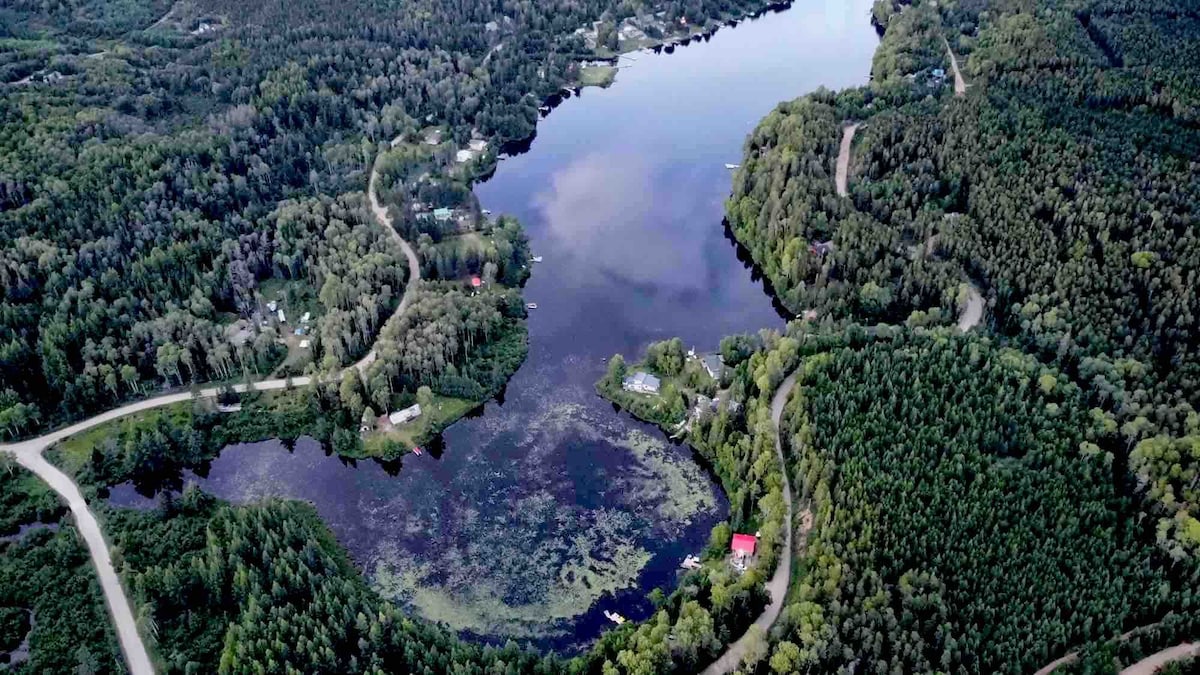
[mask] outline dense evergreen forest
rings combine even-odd
[[[1200,470],[1200,358],[1197,351],[1199,173],[1197,6],[1189,1],[1015,0],[940,2],[877,0],[872,17],[883,37],[868,86],[836,93],[822,91],[781,105],[752,134],[727,207],[731,227],[799,320],[789,328],[805,352],[801,390],[788,407],[786,441],[792,480],[815,517],[783,615],[769,636],[772,646],[742,667],[749,672],[1031,672],[1068,653],[1077,657],[1062,670],[1106,673],[1200,633],[1200,529],[1197,475]],[[973,286],[986,298],[985,338],[959,337],[948,327],[963,308]],[[838,194],[839,148],[851,125],[847,195]],[[969,86],[955,95],[952,52]],[[840,330],[846,346],[829,345]]]
[[[475,134],[500,143],[531,134],[543,99],[577,77],[579,60],[592,53],[577,29],[593,26],[610,35],[615,23],[640,11],[661,10],[668,25],[743,14],[766,4],[759,0],[671,0],[651,5],[617,0],[464,3],[439,0],[267,3],[214,0],[77,0],[49,3],[19,0],[0,7],[0,285],[0,432],[14,436],[89,413],[164,385],[269,372],[282,358],[277,342],[284,327],[261,324],[264,282],[297,279],[326,286],[327,274],[341,278],[343,292],[322,322],[316,362],[353,360],[370,341],[401,288],[402,257],[356,205],[380,146],[432,123],[446,126],[448,140],[461,145]],[[307,210],[314,216],[369,230],[325,242],[277,239],[281,236],[318,237],[326,228],[277,228],[284,211]],[[363,245],[379,254],[362,269],[325,258],[364,256]],[[232,327],[239,318],[251,323],[248,335]],[[369,283],[370,295],[351,297]]]
[[[1103,643],[1129,629],[1154,624],[1171,613],[1181,618],[1168,637],[1200,631],[1200,567],[1195,560],[1175,561],[1155,543],[1153,522],[1145,519],[1114,473],[1123,471],[1111,450],[1118,435],[1100,409],[1088,409],[1083,391],[1062,374],[1011,348],[997,346],[987,339],[904,333],[891,341],[823,353],[804,362],[801,393],[792,399],[787,426],[792,470],[817,522],[806,542],[803,569],[780,625],[774,654],[792,653],[793,667],[826,672],[856,659],[864,672],[1031,672],[1069,651]],[[1102,657],[1089,668],[1108,670]]]
[[[462,642],[444,629],[409,619],[369,589],[310,505],[293,502],[270,502],[243,508],[221,504],[198,490],[190,489],[150,511],[113,510],[106,523],[123,555],[134,597],[147,613],[144,620],[157,628],[146,634],[170,673],[324,672],[353,673],[562,673],[562,664],[509,646],[502,649],[485,648]]]

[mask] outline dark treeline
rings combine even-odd
[[[1009,344],[1054,365],[1082,386],[1088,405],[1100,409],[1119,434],[1115,453],[1123,467],[1134,448],[1135,485],[1152,498],[1166,547],[1177,557],[1196,551],[1200,543],[1194,489],[1186,480],[1166,490],[1172,475],[1194,475],[1200,463],[1193,448],[1200,396],[1200,293],[1200,263],[1197,101],[1200,90],[1194,2],[1133,3],[1104,0],[963,2],[952,6],[880,0],[874,18],[885,30],[870,86],[835,94],[824,92],[779,106],[751,136],[728,208],[731,225],[793,311],[832,317],[924,325],[949,322],[963,304],[969,280],[984,289],[988,325]],[[852,151],[848,199],[835,196],[834,171],[842,126],[861,123]],[[946,43],[955,51],[970,89],[964,97],[954,97]]]
[[[778,626],[772,655],[751,672],[828,672],[857,661],[858,672],[1031,672],[1069,651],[1105,643],[1128,629],[1158,622],[1164,615],[1182,618],[1177,636],[1200,630],[1199,566],[1195,560],[1175,561],[1156,545],[1152,526],[1113,480],[1114,448],[1121,440],[1099,410],[1088,409],[1083,392],[1064,375],[1011,348],[999,348],[987,339],[901,333],[859,349],[840,348],[805,361],[801,386],[786,415],[790,467],[802,498],[810,502],[816,525],[805,544],[803,570]],[[1098,658],[1092,665],[1101,672],[1114,667]]]
[[[562,664],[510,646],[500,649],[481,647],[460,641],[448,630],[408,618],[370,589],[311,507],[297,502],[270,502],[242,509],[223,504],[194,488],[148,512],[121,510],[110,513],[107,524],[125,562],[133,596],[152,632],[145,632],[169,673],[335,672],[340,673],[563,673]]]

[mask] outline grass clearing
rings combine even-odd
[[[422,445],[480,404],[472,400],[445,396],[434,394],[433,405],[428,411],[423,406],[421,418],[389,430],[370,434],[364,440],[364,454],[368,457],[390,457],[393,452],[392,447],[397,441],[406,448]]]
[[[20,52],[55,51],[60,47],[60,43],[52,40],[38,39],[26,39],[6,37],[7,38],[0,38],[0,50],[10,50]]]
[[[190,425],[192,418],[192,401],[139,412],[98,426],[60,441],[53,446],[54,458],[53,463],[61,468],[69,475],[74,475],[91,459],[92,449],[109,439],[119,437],[119,432],[124,429],[133,430],[138,428],[149,429],[156,427],[161,419],[167,418],[171,422],[183,425]]]
[[[579,81],[582,87],[594,86],[604,88],[610,86],[615,80],[618,68],[610,66],[588,66],[580,69]]]

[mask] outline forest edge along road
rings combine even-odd
[[[799,373],[797,368],[780,385],[773,397],[771,407],[771,417],[775,435],[775,445],[784,480],[783,494],[787,512],[784,549],[774,573],[767,586],[771,601],[753,624],[765,632],[773,625],[781,612],[787,591],[791,584],[793,541],[793,499],[787,465],[782,449],[781,432],[780,428],[783,410],[794,387]],[[736,669],[745,655],[746,650],[753,638],[749,629],[743,636],[729,646],[719,658],[702,671],[702,675],[724,675]],[[969,285],[970,296],[959,318],[958,327],[961,332],[968,332],[981,321],[983,312],[983,300],[974,285]],[[804,513],[801,518],[801,541],[811,527],[811,514]]]
[[[1185,642],[1163,650],[1131,665],[1121,671],[1121,675],[1152,675],[1170,663],[1190,657],[1200,657],[1200,643],[1189,643]]]
[[[152,662],[138,632],[136,620],[111,560],[110,554],[99,525],[86,503],[78,488],[68,476],[45,460],[40,447],[32,446],[16,453],[17,462],[37,475],[66,501],[74,517],[76,526],[86,543],[116,629],[129,672],[135,675],[153,672]]]
[[[99,525],[77,486],[67,475],[44,459],[42,452],[55,443],[73,435],[135,413],[191,400],[213,398],[218,395],[220,387],[207,387],[195,393],[183,392],[154,397],[113,409],[37,438],[11,444],[0,444],[0,451],[14,455],[17,461],[44,481],[67,503],[88,548],[131,675],[149,675],[154,673],[154,667],[137,628],[137,621],[111,560],[111,555]],[[393,236],[405,253],[410,273],[403,295],[389,321],[402,314],[407,308],[420,281],[419,261],[413,249],[392,226],[386,207],[381,205],[376,194],[378,167],[373,167],[368,187],[368,197],[373,215],[381,226]],[[263,380],[252,385],[255,390],[279,390],[294,386],[304,386],[312,382],[310,377]],[[377,358],[374,343],[368,353],[357,362],[338,371],[336,376],[352,369],[361,374]],[[250,385],[240,384],[232,388],[240,393],[251,389]]]
[[[373,215],[378,222],[400,245],[407,259],[410,273],[403,295],[389,321],[402,314],[407,308],[421,280],[419,259],[410,244],[402,238],[392,225],[387,208],[379,202],[376,189],[379,176],[377,160],[373,166],[368,186],[368,198]],[[377,352],[374,343],[366,355],[351,367],[361,374],[376,360]]]
[[[786,462],[782,450],[780,426],[783,411],[799,373],[798,368],[783,381],[775,393],[771,405],[771,418],[775,433],[775,447],[783,475],[783,494],[787,512],[784,547],[774,573],[767,586],[771,601],[753,624],[765,632],[772,626],[781,612],[790,582],[790,575],[792,567],[793,500]],[[702,671],[702,675],[723,675],[732,671],[740,664],[750,643],[753,639],[753,628],[728,647],[724,654]]]

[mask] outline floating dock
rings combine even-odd
[[[628,620],[618,613],[605,610],[604,612],[604,616],[611,621],[619,625],[624,623]]]

